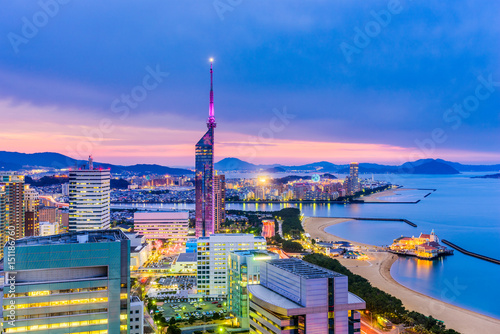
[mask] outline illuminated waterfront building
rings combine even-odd
[[[74,231],[103,229],[109,228],[110,222],[110,170],[106,169],[94,168],[92,157],[90,157],[86,166],[76,170],[70,170],[69,175],[69,230]]]
[[[160,240],[183,241],[187,240],[189,225],[189,212],[185,211],[163,211],[158,212],[134,212],[134,231],[140,235],[145,237],[146,240]]]
[[[28,185],[25,185],[24,193],[25,209],[25,236],[37,236],[39,233],[39,195],[37,191],[33,189]]]
[[[214,114],[213,87],[213,72],[211,63],[210,71],[211,79],[209,113],[209,117],[207,121],[208,130],[195,146],[195,211],[195,228],[197,237],[208,236],[215,232],[214,209],[214,130],[216,126]]]
[[[0,172],[0,185],[3,189],[4,207],[2,227],[0,234],[0,240],[2,247],[8,239],[7,236],[7,232],[11,240],[12,239],[19,239],[25,236],[25,231],[24,187],[24,176],[11,172]]]
[[[239,233],[237,234],[213,234],[208,237],[201,237],[197,239],[197,282],[198,294],[214,296],[226,296],[228,289],[227,279],[228,277],[228,260],[230,252],[241,250],[266,250],[266,241],[263,237]]]
[[[247,285],[260,283],[260,262],[279,258],[278,254],[266,251],[258,250],[246,250],[242,251],[230,252],[228,276],[228,309],[231,314],[237,318],[239,326],[243,328],[249,328],[249,323],[248,292]]]
[[[249,308],[250,333],[272,333],[281,334],[296,333],[319,334],[351,334],[360,332],[360,314],[356,310],[365,309],[365,303],[362,299],[348,291],[348,280],[347,276],[337,273],[295,258],[264,261],[260,262],[260,284],[248,285],[247,289],[250,297]]]
[[[26,237],[15,242],[15,260],[12,270],[6,261],[5,274],[3,308],[3,328],[6,333],[32,333],[46,334],[81,333],[129,333],[130,289],[130,257],[129,249],[130,242],[120,230],[99,230],[74,232],[44,237]],[[10,315],[15,318],[13,323],[9,323]],[[11,290],[11,281],[16,288]],[[8,244],[4,251],[8,253]]]
[[[225,202],[225,175],[215,175],[214,180],[214,214],[215,228],[215,232],[218,232],[221,226],[225,221],[226,217]]]

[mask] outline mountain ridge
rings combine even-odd
[[[400,165],[387,165],[372,163],[359,163],[359,173],[385,173],[408,174],[456,174],[460,172],[500,172],[500,164],[488,165],[472,165],[438,159],[422,159],[411,162],[407,162]],[[303,172],[336,173],[344,174],[349,173],[349,164],[336,164],[326,161],[315,162],[301,165],[263,164],[255,164],[233,157],[228,157],[215,162],[215,169],[222,171],[248,171],[279,172]],[[0,151],[0,171],[10,170],[15,171],[21,170],[25,167],[40,167],[60,169],[84,165],[86,161],[72,158],[59,153],[50,152],[26,153]],[[176,168],[154,164],[139,164],[127,166],[96,162],[95,164],[103,168],[110,168],[113,173],[158,174],[183,175],[193,175],[193,170],[182,168]]]

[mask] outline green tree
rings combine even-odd
[[[290,252],[294,253],[301,252],[303,249],[302,245],[300,243],[293,241],[289,240],[285,240],[282,244],[282,247],[285,252]]]

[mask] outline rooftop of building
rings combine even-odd
[[[93,230],[91,231],[85,231],[71,232],[62,234],[40,237],[41,236],[31,237],[25,237],[15,241],[16,247],[27,246],[47,245],[66,244],[91,243],[113,242],[125,240],[129,240],[121,230]]]
[[[177,258],[176,262],[196,262],[197,260],[197,253],[193,253],[183,253],[179,254],[178,258]]]
[[[263,241],[267,240],[263,237],[261,236],[254,236],[253,234],[241,233],[234,233],[230,234],[222,233],[220,234],[216,233],[218,234],[213,234],[208,237],[200,237],[199,236],[198,241],[209,241],[210,239],[217,238],[224,238],[229,237],[227,238],[242,237],[251,237],[255,239],[262,239]]]
[[[338,277],[345,276],[338,273],[309,263],[299,259],[293,258],[288,259],[277,259],[269,261],[268,260],[268,264],[272,265],[278,268],[296,275],[306,278],[317,278]]]
[[[269,251],[257,250],[240,250],[232,252],[236,255],[241,256],[264,257],[266,257],[266,258],[275,253],[267,252]],[[276,256],[278,256],[277,253]]]
[[[138,296],[131,296],[130,301],[132,303],[142,303],[142,302]]]

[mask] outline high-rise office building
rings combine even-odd
[[[7,232],[11,240],[12,239],[19,239],[25,236],[25,220],[24,197],[24,176],[11,172],[0,172],[0,186],[3,186],[5,202],[5,208],[3,228],[0,232],[2,245],[3,246],[7,240]]]
[[[94,168],[92,157],[89,157],[88,164],[84,167],[69,171],[69,231],[75,231],[101,229],[105,229],[109,228],[110,222],[110,169]]]
[[[261,262],[260,275],[260,284],[247,286],[250,298],[249,306],[250,324],[250,333],[272,333],[343,334],[360,333],[360,314],[356,311],[366,308],[365,303],[362,299],[348,291],[348,280],[347,276],[337,273],[295,258],[280,259]]]
[[[253,250],[251,249],[266,251],[266,241],[263,237],[240,233],[238,234],[213,234],[208,237],[201,237],[197,239],[197,284],[198,294],[214,296],[223,296],[227,295],[228,261],[230,252],[241,250]]]
[[[25,207],[25,236],[37,236],[39,233],[39,195],[37,191],[33,189],[28,185],[25,185],[24,193]]]
[[[197,237],[208,236],[215,232],[214,211],[214,130],[216,126],[214,115],[213,86],[213,72],[211,63],[210,71],[211,81],[210,95],[209,116],[207,123],[208,130],[195,146],[195,203],[196,207],[195,212],[195,228]]]
[[[130,289],[130,240],[119,230],[99,230],[74,232],[44,237],[28,237],[15,241],[15,263],[6,262],[3,307],[3,328],[6,333],[37,333],[41,334],[78,333],[129,333]],[[5,245],[5,253],[9,252],[9,245]]]
[[[167,211],[161,212],[134,212],[134,231],[148,240],[159,240],[184,241],[188,238],[189,222],[189,211]]]
[[[230,252],[228,276],[228,308],[230,313],[235,316],[238,322],[238,326],[242,328],[249,328],[249,308],[248,304],[249,300],[247,285],[256,284],[260,284],[260,262],[279,258],[278,254],[266,251],[258,250],[246,250],[242,251]]]
[[[359,170],[359,164],[356,162],[351,162],[349,168],[349,175],[347,179],[347,189],[348,195],[352,195],[361,190],[359,178],[358,174]]]
[[[214,214],[215,228],[215,232],[219,231],[226,218],[225,201],[225,175],[218,174],[220,175],[215,175],[214,180]]]

